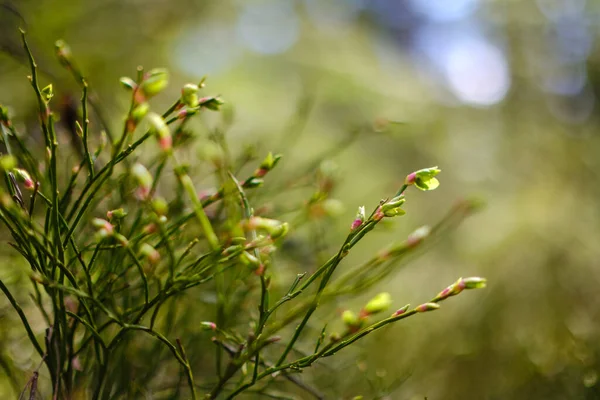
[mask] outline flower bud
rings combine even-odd
[[[8,108],[4,107],[5,106],[0,105],[0,122],[5,123],[3,124],[8,125],[9,121],[10,121]]]
[[[69,46],[62,40],[57,40],[55,43],[56,54],[59,61],[63,66],[68,66],[70,65],[72,61],[71,60],[72,54]]]
[[[136,106],[131,112],[131,116],[135,122],[139,122],[140,121],[147,115],[150,108],[149,103],[144,101]]]
[[[248,266],[253,270],[254,270],[260,267],[261,263],[261,262],[258,258],[246,251],[243,251],[240,256],[240,261],[244,264]]]
[[[0,157],[0,168],[7,172],[14,169],[16,167],[17,163],[16,159],[11,155],[3,155],[1,156]]]
[[[365,207],[363,206],[359,206],[358,209],[355,219],[352,223],[351,227],[351,231],[355,230],[362,225],[366,218],[365,211]]]
[[[18,168],[13,169],[13,170],[17,178],[18,179],[22,182],[23,182],[25,188],[31,190],[33,190],[35,186],[34,181],[26,170]]]
[[[200,324],[201,330],[206,330],[206,331],[210,330],[215,331],[217,328],[216,324],[213,322],[205,321],[200,322]]]
[[[139,251],[140,255],[141,255],[149,260],[148,261],[153,264],[157,264],[160,260],[160,255],[158,251],[152,246],[146,243],[144,243],[140,246]]]
[[[182,103],[188,106],[193,108],[198,106],[199,102],[198,94],[199,88],[198,86],[194,84],[189,83],[184,85],[182,89],[182,94],[181,99]]]
[[[289,230],[289,225],[277,220],[259,217],[252,217],[247,223],[247,228],[251,230],[256,229],[262,229],[268,232],[271,238],[274,239],[284,236]]]
[[[259,167],[254,173],[253,175],[258,178],[265,176],[267,172],[271,171],[276,165],[282,157],[281,155],[273,155],[270,151]]]
[[[151,173],[141,164],[135,163],[131,170],[131,174],[135,181],[138,185],[138,190],[135,194],[141,199],[146,199],[150,192],[153,183],[153,179]]]
[[[398,316],[404,314],[408,309],[410,305],[408,304],[404,306],[396,311],[392,314],[392,317]]]
[[[402,215],[406,213],[403,209],[399,208],[405,203],[405,199],[403,195],[400,195],[389,200],[381,206],[380,210],[383,215],[387,217],[392,217]]]
[[[219,110],[221,106],[225,103],[221,98],[217,97],[207,97],[199,99],[199,103],[204,107],[210,110],[217,111]]]
[[[439,304],[435,303],[425,303],[418,306],[417,306],[415,310],[418,312],[426,312],[435,310],[440,308]]]
[[[156,113],[150,112],[147,116],[151,126],[150,132],[157,135],[161,149],[165,151],[170,150],[172,145],[172,140],[170,131],[167,125],[162,117]]]
[[[461,278],[461,279],[465,289],[474,289],[485,288],[486,286],[487,281],[485,278],[477,277],[470,277],[466,278]]]
[[[162,68],[153,69],[146,74],[145,78],[140,85],[140,89],[146,97],[151,97],[157,94],[163,90],[168,84],[169,75],[167,70]]]
[[[442,171],[437,167],[433,167],[419,170],[407,175],[405,182],[406,185],[410,185],[414,184],[418,188],[425,191],[432,190],[436,189],[439,185],[439,181],[434,177]]]
[[[91,222],[92,224],[97,230],[95,237],[96,241],[100,242],[105,238],[112,236],[114,233],[114,229],[112,225],[107,221],[103,219],[99,218],[93,218]]]
[[[121,219],[127,216],[127,212],[122,208],[117,209],[111,210],[107,212],[107,217],[109,220],[116,219]]]
[[[134,90],[137,86],[137,84],[131,78],[127,77],[121,77],[119,80],[120,84],[125,88],[130,90]]]
[[[363,309],[367,315],[372,315],[386,310],[391,305],[392,301],[390,294],[386,292],[384,292],[377,295],[367,303],[367,304]]]
[[[342,314],[342,319],[345,325],[349,327],[354,327],[358,326],[362,323],[361,322],[359,318],[353,311],[349,310],[345,310]]]
[[[168,212],[168,204],[166,200],[161,197],[157,197],[152,200],[151,206],[152,205],[153,210],[157,215],[162,216],[166,215]]]

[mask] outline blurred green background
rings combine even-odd
[[[597,100],[600,93],[599,0],[325,0],[197,1],[115,0],[101,2],[24,0],[0,7],[0,102],[15,110],[23,131],[35,124],[35,107],[16,27],[25,26],[45,79],[62,95],[80,96],[77,86],[54,58],[54,40],[65,39],[100,98],[114,130],[120,125],[129,100],[118,84],[118,77],[135,74],[136,65],[168,68],[172,76],[169,90],[153,103],[158,108],[168,106],[183,84],[208,75],[207,92],[224,96],[234,117],[227,135],[233,153],[242,153],[246,145],[256,145],[260,154],[273,149],[285,157],[274,179],[285,181],[299,166],[330,150],[341,179],[334,196],[345,203],[344,214],[324,227],[331,252],[343,239],[359,205],[370,208],[382,198],[394,194],[407,172],[439,164],[441,187],[433,193],[411,192],[406,205],[407,215],[371,235],[354,252],[349,263],[364,260],[386,244],[402,238],[421,225],[435,223],[457,199],[474,194],[485,200],[488,206],[441,240],[438,245],[371,292],[339,308],[358,307],[376,291],[390,291],[397,305],[423,302],[460,276],[486,276],[488,289],[463,294],[442,305],[441,311],[408,320],[373,335],[305,375],[332,398],[350,398],[361,393],[365,398],[418,399],[600,399],[600,245],[600,181],[600,123]],[[22,371],[32,371],[38,363],[6,299],[0,297],[0,352]],[[0,275],[8,284],[16,278],[14,259],[3,234]],[[0,367],[0,398],[11,398],[13,391]],[[210,116],[198,130],[206,130],[213,122]],[[339,318],[332,313],[319,316],[324,320]],[[306,269],[300,258],[295,269]],[[16,377],[24,385],[29,375]]]

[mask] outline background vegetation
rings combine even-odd
[[[137,65],[169,67],[173,78],[165,96],[154,100],[153,107],[165,109],[184,83],[209,75],[210,93],[220,93],[227,99],[231,121],[226,133],[233,153],[277,151],[286,156],[272,179],[286,183],[300,165],[309,169],[322,152],[338,166],[335,197],[345,203],[345,211],[335,219],[317,220],[290,238],[282,264],[294,274],[314,265],[322,254],[330,254],[345,236],[358,205],[374,204],[401,185],[405,174],[423,166],[440,165],[443,169],[443,183],[433,196],[416,193],[417,200],[406,204],[407,215],[384,231],[373,233],[351,257],[354,264],[365,260],[395,237],[401,239],[420,225],[435,223],[458,198],[477,194],[488,206],[441,240],[437,245],[377,288],[338,308],[359,307],[375,293],[386,290],[398,301],[411,302],[437,291],[460,276],[480,275],[488,277],[488,289],[444,305],[444,312],[398,324],[360,342],[357,348],[327,361],[303,378],[335,398],[376,398],[380,393],[394,399],[450,398],[529,399],[599,398],[598,373],[600,366],[599,255],[598,108],[600,62],[597,46],[600,5],[596,0],[531,1],[441,0],[419,1],[274,1],[164,2],[156,1],[54,2],[22,1],[0,10],[0,101],[16,110],[30,110],[17,116],[20,129],[29,133],[30,144],[40,140],[34,103],[16,27],[24,25],[12,8],[25,17],[29,36],[46,81],[52,81],[61,99],[80,98],[78,87],[54,59],[54,40],[67,40],[98,96],[113,129],[120,127],[130,98],[116,85],[120,76],[131,75]],[[0,359],[17,372],[16,381],[24,385],[39,362],[7,301],[0,301]],[[17,254],[5,245],[1,247],[0,278],[12,287],[23,286],[19,299],[27,305],[29,285]],[[173,331],[212,317],[183,305],[174,312]],[[223,121],[209,115],[193,129],[206,137]],[[0,398],[14,398],[12,378],[0,370]],[[197,352],[213,351],[209,333],[198,333]],[[190,149],[189,159],[206,157],[202,149]],[[334,311],[315,316],[325,322],[337,317]],[[308,196],[290,192],[291,202],[300,202]],[[148,354],[131,362],[143,365],[153,354]],[[77,158],[64,159],[65,168],[75,166]],[[195,303],[211,302],[197,293]],[[68,143],[67,129],[62,129],[62,143]],[[216,182],[201,182],[207,190]]]

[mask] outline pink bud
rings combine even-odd
[[[356,218],[352,223],[351,227],[351,231],[353,231],[362,225],[363,221],[359,218]]]
[[[384,214],[381,206],[379,206],[373,216],[373,218],[375,221],[379,221],[384,218],[385,215]]]
[[[167,151],[171,149],[172,147],[172,137],[170,136],[159,137],[159,144],[160,148],[164,151]]]
[[[407,176],[405,180],[405,184],[409,185],[414,184],[416,177],[416,172],[413,172],[408,175]]]

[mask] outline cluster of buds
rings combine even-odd
[[[123,246],[127,246],[128,242],[127,238],[115,231],[114,227],[111,223],[106,220],[99,218],[92,219],[92,224],[97,230],[95,235],[95,239],[98,243],[108,238],[113,238]]]
[[[270,151],[258,168],[254,172],[253,176],[257,178],[262,178],[270,171],[275,167],[280,160],[282,156],[280,155],[273,155]]]
[[[149,197],[150,193],[153,183],[153,178],[149,171],[141,164],[137,163],[131,168],[131,175],[134,179],[137,185],[137,188],[135,194],[137,198],[141,200],[145,200]]]
[[[404,196],[402,194],[391,199],[380,205],[375,213],[373,218],[378,221],[386,217],[402,216],[406,213],[401,207],[406,201]]]
[[[440,301],[449,297],[457,295],[466,289],[475,289],[484,288],[487,282],[485,278],[477,277],[472,277],[464,278],[460,277],[457,281],[440,292],[435,298],[436,301]]]
[[[392,302],[390,294],[386,292],[384,292],[377,295],[366,304],[361,310],[358,315],[350,310],[345,310],[342,315],[342,319],[349,332],[356,332],[364,326],[368,318],[369,317],[384,311],[389,308]]]
[[[272,219],[254,216],[249,219],[245,224],[245,228],[248,230],[256,230],[258,229],[266,231],[269,235],[271,239],[275,239],[280,238],[286,235],[289,230],[289,227],[288,223]]]
[[[409,174],[405,179],[405,185],[415,185],[419,189],[425,191],[432,190],[436,189],[439,185],[439,181],[434,177],[442,171],[436,167],[427,168],[416,171]]]
[[[155,113],[151,112],[147,114],[147,118],[150,124],[150,132],[156,136],[158,140],[160,148],[165,152],[169,152],[172,148],[172,139],[170,130],[163,118],[159,115]]]
[[[123,87],[133,91],[133,108],[127,120],[127,129],[130,133],[134,131],[140,121],[149,114],[150,107],[147,100],[159,93],[167,86],[169,77],[167,70],[160,68],[151,70],[143,76],[141,83],[139,85],[129,77],[121,77],[120,82]],[[155,125],[157,121],[151,121],[151,125]],[[161,146],[164,150],[170,149],[170,145],[166,149]],[[154,126],[152,129],[156,129]]]

